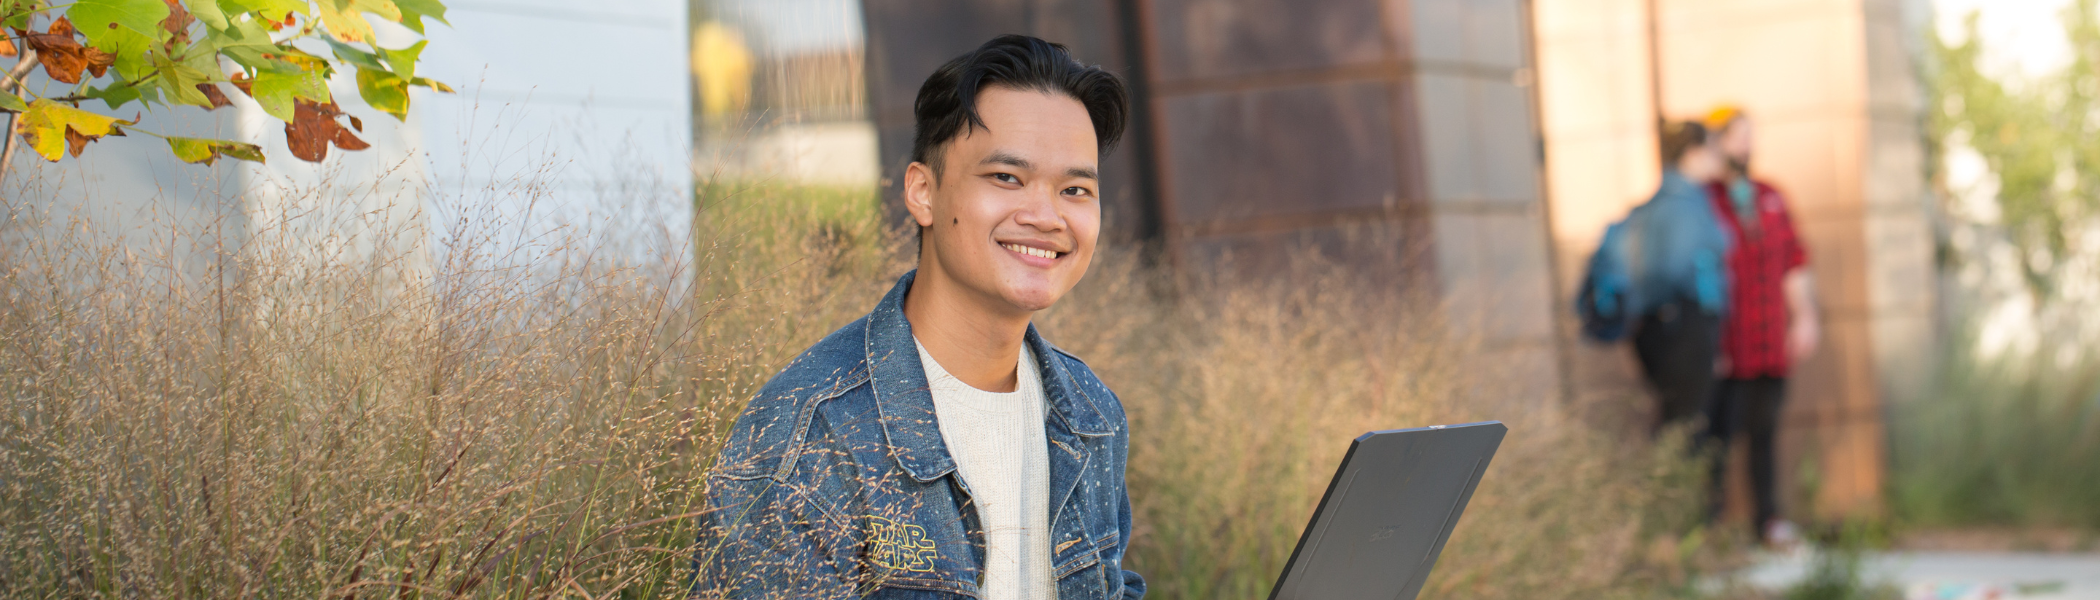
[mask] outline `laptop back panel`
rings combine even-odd
[[[1271,600],[1414,600],[1508,429],[1498,421],[1428,428],[1371,432],[1355,439],[1272,592]]]

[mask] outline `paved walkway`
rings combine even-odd
[[[2066,554],[2003,552],[1892,552],[1867,554],[1862,566],[1864,580],[1892,583],[1904,591],[1905,600],[2100,600],[2100,554]],[[1801,580],[1813,565],[1808,551],[1764,556],[1753,567],[1739,574],[1739,581],[1764,590],[1782,590]]]

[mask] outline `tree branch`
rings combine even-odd
[[[0,82],[0,93],[13,94],[23,83],[22,79],[37,63],[37,51],[24,45],[17,65],[8,71],[6,79]],[[11,171],[12,156],[16,146],[18,137],[16,130],[21,114],[16,113],[8,115],[6,131],[0,133],[0,137],[4,137],[4,142],[0,142],[0,183],[4,183],[7,176]]]
[[[6,79],[0,82],[0,93],[14,93],[15,89],[23,85],[23,77],[37,65],[37,51],[32,48],[28,48],[25,43],[20,53],[20,59],[15,67],[8,71]]]

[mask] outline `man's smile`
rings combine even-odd
[[[1059,252],[1045,248],[1039,248],[1011,242],[999,244],[1009,251],[1029,257],[1054,260],[1069,252]]]

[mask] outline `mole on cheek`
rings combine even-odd
[[[953,220],[953,224],[959,224],[959,218],[954,218]]]

